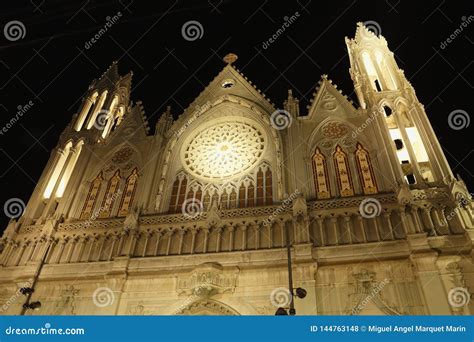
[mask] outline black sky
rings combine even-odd
[[[0,127],[4,126],[15,114],[18,106],[33,101],[33,107],[12,127],[1,135],[0,171],[1,187],[0,205],[12,197],[27,201],[60,134],[78,108],[82,97],[93,79],[98,78],[113,60],[118,60],[120,72],[134,71],[132,101],[142,100],[152,128],[167,105],[171,105],[175,116],[179,115],[223,67],[222,57],[230,51],[240,56],[235,65],[280,108],[290,87],[301,102],[301,113],[305,114],[307,105],[322,74],[328,74],[343,92],[355,101],[344,37],[354,35],[356,22],[376,21],[402,69],[415,88],[420,101],[424,104],[431,122],[455,174],[459,173],[470,189],[474,191],[472,126],[456,131],[448,126],[447,116],[454,110],[461,109],[472,115],[472,71],[473,21],[444,50],[439,47],[472,13],[472,1],[331,1],[326,4],[317,0],[283,1],[248,1],[224,0],[175,2],[126,0],[114,1],[32,1],[2,1],[0,5],[1,29],[12,20],[21,20],[27,32],[23,39],[10,41],[0,34]],[[189,20],[197,20],[204,29],[202,38],[194,41],[184,40],[180,28]],[[300,16],[278,40],[265,49],[261,45],[296,11]],[[84,46],[110,18],[118,13],[123,15],[89,50]],[[6,227],[8,219],[2,212],[0,226]]]

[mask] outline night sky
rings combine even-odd
[[[33,105],[13,126],[0,134],[1,206],[10,198],[19,198],[27,202],[61,133],[78,109],[82,98],[92,80],[99,77],[114,60],[118,60],[120,74],[134,71],[132,101],[142,100],[152,130],[159,115],[170,105],[176,118],[224,66],[221,58],[230,51],[240,56],[235,65],[280,108],[290,87],[300,100],[303,116],[322,74],[328,74],[343,92],[356,102],[348,69],[349,65],[344,36],[354,37],[357,22],[376,22],[396,56],[399,65],[415,88],[419,99],[423,104],[453,170],[463,178],[470,190],[474,192],[472,126],[456,130],[447,125],[450,112],[462,110],[466,119],[472,114],[473,74],[472,57],[474,18],[468,19],[472,12],[472,1],[323,1],[310,0],[288,1],[251,1],[223,0],[175,2],[126,0],[114,1],[32,1],[1,1],[0,70],[0,130],[14,117],[18,109],[32,101]],[[187,21],[197,21],[203,29],[201,38],[191,41],[183,38],[182,27]],[[263,44],[297,11],[298,16],[285,33],[265,49]],[[12,21],[20,21],[24,26],[24,36],[6,37],[4,27]],[[119,18],[95,43],[89,44],[92,37],[114,16]],[[444,43],[463,23],[467,23],[449,44]],[[9,219],[2,212],[0,226],[4,229]]]

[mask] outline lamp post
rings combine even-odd
[[[31,287],[24,287],[20,289],[21,293],[26,296],[26,300],[22,307],[21,315],[25,315],[27,310],[38,310],[42,306],[40,301],[31,302],[31,298],[35,290],[35,287],[37,283],[42,269],[45,263],[49,253],[51,245],[51,242],[50,242],[42,258],[39,266],[35,274]]]
[[[290,295],[290,300],[288,312],[285,308],[279,307],[274,315],[295,315],[296,311],[294,305],[294,301],[295,291],[297,297],[302,299],[306,297],[307,291],[302,288],[298,288],[294,289],[293,286],[292,264],[291,247],[289,232],[289,228],[287,225],[285,228],[285,235],[287,252],[288,266],[289,291]]]

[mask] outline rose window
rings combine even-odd
[[[244,122],[233,121],[214,124],[201,130],[190,140],[184,145],[183,156],[183,163],[185,167],[190,173],[203,178],[212,179],[226,178],[238,175],[252,168],[260,159],[263,154],[265,141],[263,133],[254,125]]]

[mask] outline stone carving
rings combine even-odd
[[[208,298],[216,294],[220,293],[233,292],[236,285],[237,275],[236,273],[224,274],[222,266],[215,263],[204,263],[204,264],[197,266],[195,270],[189,275],[178,279],[177,286],[177,291],[179,295],[185,294],[188,295],[194,295],[203,298]]]
[[[326,93],[322,98],[322,107],[326,110],[332,111],[336,109],[338,105],[337,104],[336,99],[333,95]]]
[[[216,301],[206,299],[208,300],[203,300],[197,301],[189,305],[177,313],[179,315],[238,315],[238,313],[234,310],[228,306]]]
[[[322,128],[323,135],[327,138],[332,139],[337,139],[341,138],[347,134],[349,130],[347,126],[341,122],[337,121],[328,121]]]
[[[111,160],[114,164],[121,164],[126,162],[130,159],[134,152],[134,151],[132,148],[128,147],[124,147],[122,148],[114,154]]]

